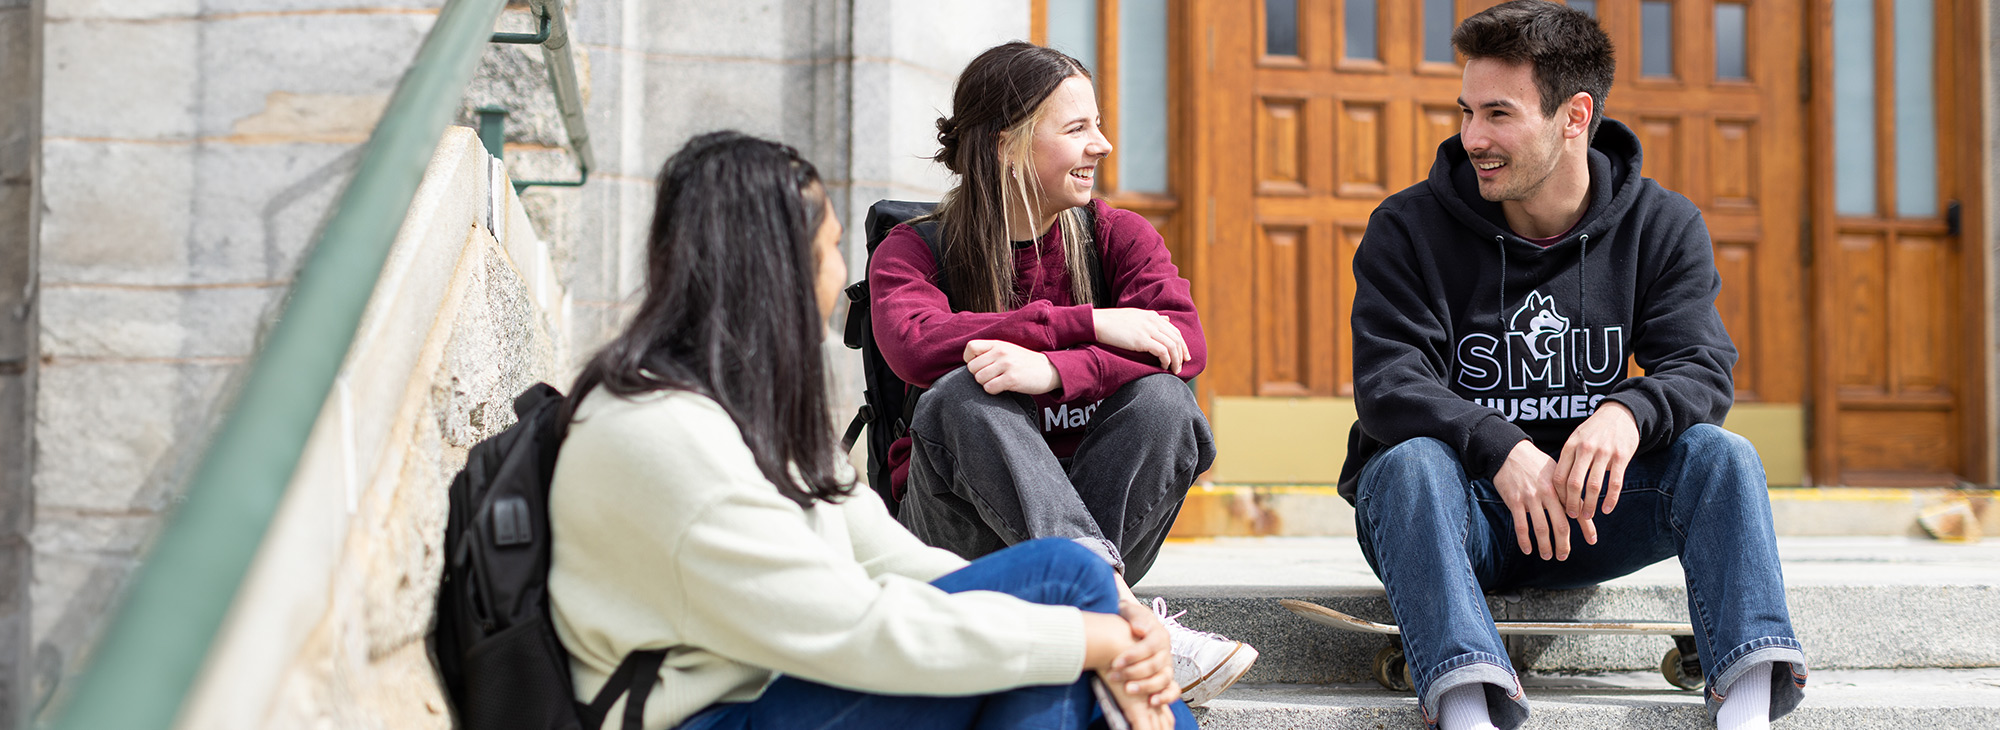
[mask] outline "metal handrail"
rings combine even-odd
[[[365,146],[360,163],[295,280],[282,315],[272,327],[178,507],[133,578],[121,608],[64,701],[53,727],[59,730],[168,728],[176,721],[299,463],[306,443],[360,325],[360,321],[433,152],[471,79],[507,0],[447,0]],[[587,171],[591,160],[562,9],[552,0],[533,0],[534,9],[551,17],[550,37],[543,44],[578,159]]]
[[[539,180],[516,181],[513,185],[517,192],[532,186],[559,187],[577,187],[586,184],[594,164],[594,156],[589,137],[574,57],[569,48],[569,28],[559,0],[530,0],[530,4],[543,23],[540,42],[549,78],[579,170],[579,178],[573,181]]]

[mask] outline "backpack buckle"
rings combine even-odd
[[[494,503],[492,512],[495,545],[502,547],[532,543],[533,531],[526,499],[520,496],[508,496]]]

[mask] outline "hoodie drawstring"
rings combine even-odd
[[[1494,240],[1500,252],[1500,305],[1496,315],[1498,320],[1498,326],[1497,331],[1504,333],[1508,331],[1509,325],[1507,317],[1508,302],[1505,289],[1507,280],[1507,255],[1504,235],[1495,235]]]
[[[1578,330],[1584,332],[1587,339],[1589,330],[1586,311],[1588,270],[1587,265],[1587,247],[1590,235],[1584,234],[1579,237],[1579,270],[1578,274],[1579,294],[1578,314],[1579,324]],[[1588,394],[1590,385],[1582,378],[1576,362],[1578,353],[1573,352],[1567,359],[1572,375]]]

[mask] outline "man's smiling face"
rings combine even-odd
[[[1529,200],[1539,194],[1556,168],[1562,151],[1563,114],[1544,115],[1531,64],[1476,57],[1465,64],[1459,101],[1462,116],[1461,141],[1477,173],[1480,197],[1493,202]]]

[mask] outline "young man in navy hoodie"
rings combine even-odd
[[[1601,115],[1614,72],[1610,41],[1587,14],[1544,0],[1515,0],[1468,18],[1452,34],[1464,65],[1461,134],[1442,143],[1428,180],[1391,196],[1374,212],[1354,262],[1357,291],[1352,320],[1358,417],[1339,487],[1356,506],[1360,546],[1388,591],[1426,723],[1451,730],[1522,725],[1529,708],[1482,595],[1483,591],[1588,586],[1678,555],[1686,571],[1690,614],[1705,675],[1707,707],[1722,728],[1759,727],[1797,707],[1806,679],[1804,656],[1789,621],[1761,462],[1749,442],[1718,427],[1733,401],[1731,369],[1738,356],[1713,304],[1720,286],[1705,225],[1694,204],[1641,175],[1641,151],[1633,132]],[[1627,377],[1628,354],[1646,375]]]

